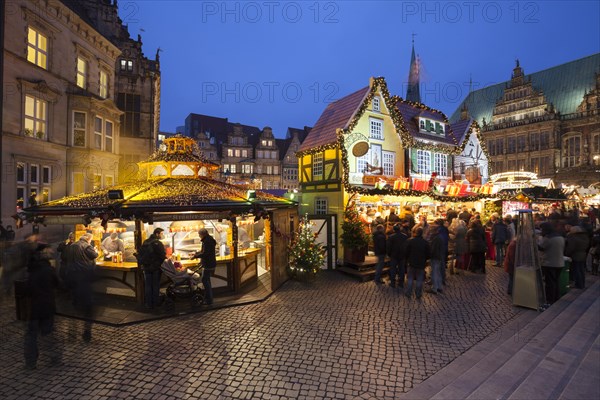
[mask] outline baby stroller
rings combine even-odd
[[[200,285],[201,278],[199,273],[197,271],[201,268],[196,266],[196,270],[188,269],[178,269],[176,263],[169,259],[166,259],[161,266],[162,271],[171,281],[166,289],[167,303],[173,303],[178,298],[190,299],[193,305],[202,305],[204,298],[204,292]]]

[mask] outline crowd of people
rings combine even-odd
[[[428,221],[427,215],[421,214],[416,217],[412,207],[406,206],[399,212],[393,207],[383,212],[373,212],[366,206],[358,210],[365,232],[372,234],[372,250],[377,259],[375,270],[375,284],[383,284],[383,271],[387,258],[389,267],[389,286],[403,288],[406,297],[412,297],[414,284],[416,297],[420,298],[424,291],[433,294],[443,293],[447,274],[460,274],[464,271],[486,274],[486,260],[491,260],[496,267],[503,268],[509,275],[507,294],[511,295],[513,290],[518,216],[501,216],[494,212],[484,224],[480,213],[467,207],[445,210],[444,216]],[[571,279],[575,288],[584,288],[586,268],[596,275],[600,261],[600,229],[594,230],[598,216],[593,208],[587,213],[559,208],[550,211],[547,216],[541,213],[534,213],[540,264],[542,268],[547,304],[553,304],[559,297],[559,277],[567,259],[571,264]],[[429,287],[424,290],[425,282]]]
[[[10,300],[14,288],[20,290],[19,295],[26,297],[22,316],[27,322],[24,340],[25,369],[35,369],[39,355],[39,339],[50,357],[51,364],[56,365],[62,363],[62,352],[54,333],[54,316],[56,309],[56,291],[63,291],[71,300],[74,307],[79,310],[84,319],[84,328],[81,336],[84,342],[89,343],[92,338],[92,325],[94,314],[93,292],[92,287],[97,259],[99,255],[91,233],[85,233],[76,241],[74,233],[70,233],[67,239],[59,243],[56,250],[59,254],[57,267],[52,266],[56,256],[53,247],[40,241],[40,235],[35,232],[26,236],[24,240],[16,243],[6,240],[0,240],[2,247],[2,296]],[[151,248],[150,261],[139,262],[144,276],[145,286],[144,302],[147,308],[155,308],[161,304],[160,287],[161,265],[166,258],[165,248],[161,241],[163,237],[163,228],[156,228],[153,233],[145,242]],[[216,240],[204,229],[200,229],[199,234],[202,244],[200,251],[194,257],[201,259],[204,267],[202,279],[205,292],[205,304],[212,304],[213,298],[210,278],[216,268]],[[104,254],[123,251],[123,245],[117,234],[110,234],[101,244]]]

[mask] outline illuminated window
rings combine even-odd
[[[86,141],[86,113],[74,111],[73,116],[73,146],[80,147],[85,147]]]
[[[262,146],[266,146],[267,145],[267,141],[266,140],[262,140],[261,143]]]
[[[79,172],[74,172],[72,178],[72,190],[73,190],[72,194],[79,194],[84,192],[85,190],[84,177],[83,173]]]
[[[40,139],[45,139],[47,131],[47,102],[37,97],[30,95],[26,95],[25,98],[24,134],[27,136],[34,137]]]
[[[315,201],[315,214],[320,215],[327,214],[328,210],[328,202],[327,198],[316,198]]]
[[[102,186],[102,175],[100,174],[94,174],[93,181],[93,190],[97,190],[101,188]]]
[[[273,145],[273,141],[272,140],[268,140],[268,146],[272,146]]]
[[[235,149],[235,157],[240,157],[241,153],[240,149]]]
[[[108,74],[104,71],[100,71],[99,94],[101,98],[108,98]]]
[[[274,166],[273,167],[273,174],[278,175],[279,175],[279,167],[280,166],[276,165]]]
[[[236,173],[236,169],[237,165],[235,164],[231,164],[229,169],[230,171],[230,173]]]
[[[133,61],[131,60],[121,59],[120,62],[120,70],[124,72],[132,72],[133,70]]]
[[[47,41],[47,37],[32,27],[28,27],[28,36],[27,59],[30,62],[42,68],[47,69],[48,45]]]
[[[434,153],[434,171],[438,173],[438,177],[439,176],[443,177],[448,176],[447,165],[447,155],[445,154]]]
[[[417,173],[421,174],[430,175],[431,173],[431,154],[429,151],[421,150],[417,150]]]
[[[104,178],[105,183],[105,187],[109,187],[114,185],[114,177],[111,175],[106,175]]]
[[[383,140],[384,137],[383,132],[383,120],[372,118],[369,119],[370,123],[370,138],[379,140]]]
[[[266,168],[266,174],[270,175],[273,174],[273,167],[271,165],[267,165]]]
[[[367,163],[371,163],[371,150],[370,147],[366,154],[360,157],[356,158],[357,164],[357,171],[358,173],[362,173],[364,174],[367,168]]]
[[[227,149],[227,156],[229,157],[233,157],[234,151],[233,149]]]
[[[395,174],[394,168],[395,164],[395,153],[386,151],[384,151],[382,155],[383,157],[383,174],[387,176],[394,176]]]
[[[378,112],[380,112],[380,98],[378,97],[374,97],[373,100],[373,111]]]
[[[87,85],[87,61],[83,59],[79,56],[77,59],[77,71],[76,82],[77,86],[81,88],[86,89]]]
[[[313,177],[319,177],[323,175],[323,153],[317,153],[313,154]]]
[[[241,153],[244,158],[248,157],[248,152],[245,148]]]

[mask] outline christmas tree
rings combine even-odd
[[[316,242],[317,235],[312,231],[311,224],[306,214],[301,220],[295,236],[288,248],[290,259],[288,270],[291,276],[296,278],[301,274],[305,274],[308,276],[315,275],[319,270],[324,261],[326,252],[322,245]]]

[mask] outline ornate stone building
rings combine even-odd
[[[3,93],[1,150],[2,182],[1,221],[7,225],[20,207],[112,185],[127,178],[122,172],[135,176],[137,171],[123,165],[129,161],[146,158],[154,146],[158,125],[160,76],[157,63],[145,59],[141,53],[141,41],[132,42],[118,17],[116,1],[100,0],[63,1],[51,0],[16,0],[7,3],[3,14],[4,32],[2,78]],[[119,109],[120,97],[124,93],[140,93],[138,110],[140,121],[133,138],[128,138],[130,108]],[[135,47],[133,70],[124,73],[120,69],[129,47]]]
[[[526,75],[517,60],[509,81],[484,88],[471,92],[455,112],[451,120],[459,120],[461,111],[466,112],[480,124],[484,141],[490,156],[490,173],[513,171],[528,171],[537,173],[540,178],[552,178],[558,183],[587,185],[600,182],[600,142],[594,148],[594,141],[600,141],[600,117],[598,100],[600,65],[600,53],[590,56],[528,75]]]
[[[146,159],[155,149],[159,130],[161,77],[160,73],[159,50],[157,50],[154,61],[148,58],[143,53],[142,40],[139,34],[136,39],[132,39],[127,27],[118,15],[117,0],[63,0],[84,19],[89,21],[101,34],[117,46],[121,52],[114,67],[116,75],[114,81],[114,99],[117,106],[123,113],[120,119],[121,123],[120,135],[122,144],[120,153],[119,174],[120,181],[127,181],[136,177],[137,167],[138,162]]]

